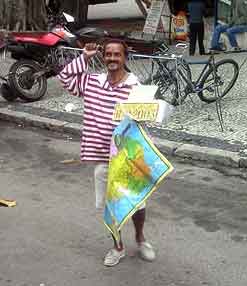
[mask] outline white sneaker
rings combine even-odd
[[[151,262],[155,260],[156,256],[155,252],[151,244],[145,241],[140,243],[138,248],[140,256],[141,256],[141,258],[147,261]]]
[[[125,249],[124,249],[120,251],[118,251],[118,250],[114,248],[110,250],[106,255],[104,261],[104,265],[107,266],[114,266],[118,264],[123,257],[125,257]]]

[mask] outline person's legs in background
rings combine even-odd
[[[211,49],[219,50],[223,49],[222,48],[219,42],[221,34],[226,31],[229,27],[228,25],[217,25],[214,30],[211,42]]]
[[[190,30],[189,34],[190,44],[189,53],[192,57],[195,53],[196,43],[196,24],[194,23],[190,23]]]
[[[197,34],[198,32],[198,37],[199,51],[200,55],[204,55],[205,53],[204,42],[203,44],[204,38],[204,23],[202,22],[203,23],[198,23]]]
[[[240,25],[238,26],[234,26],[227,29],[226,32],[229,39],[229,41],[232,47],[236,49],[240,49],[239,48],[236,38],[236,34],[247,32],[247,25]]]

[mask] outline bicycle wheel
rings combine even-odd
[[[199,87],[201,90],[198,95],[202,101],[209,103],[215,102],[219,98],[217,97],[223,98],[231,89],[234,85],[238,77],[239,72],[239,68],[238,63],[231,59],[225,59],[216,63],[214,68],[212,67],[207,71],[201,80]],[[218,88],[218,95],[216,95],[216,88]]]

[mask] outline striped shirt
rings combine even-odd
[[[128,76],[125,82],[120,83],[116,86],[112,86],[107,79],[107,74],[104,73],[100,74],[87,73],[87,64],[82,55],[75,59],[62,70],[58,77],[66,89],[75,96],[83,97],[84,101],[84,116],[81,140],[81,161],[94,161],[107,162],[109,158],[111,137],[114,129],[118,123],[113,121],[112,118],[116,103],[127,100],[129,94],[133,86],[139,84],[137,77],[131,73]]]

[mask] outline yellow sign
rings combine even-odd
[[[121,103],[116,105],[115,110],[113,116],[113,120],[119,121],[123,119],[125,115],[128,115],[135,120],[140,121],[155,121],[157,117],[159,109],[159,104],[157,103]]]

